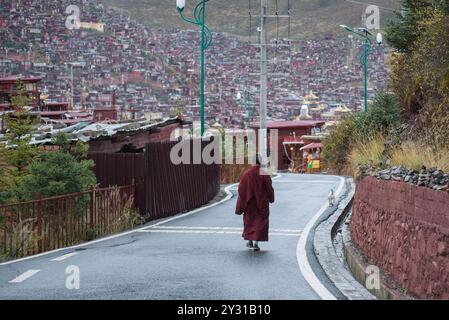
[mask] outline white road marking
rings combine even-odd
[[[228,194],[225,198],[218,202],[205,207],[199,208],[184,214],[183,214],[169,218],[157,223],[150,226],[150,227],[154,227],[159,226],[163,224],[189,216],[201,211],[214,207],[225,202],[229,200],[233,197],[233,195],[230,191],[230,189],[238,185],[239,184],[232,184],[225,188],[224,191]],[[145,229],[149,227],[148,226],[144,228],[141,229]]]
[[[153,227],[162,225],[172,221],[180,219],[194,214],[198,212],[203,211],[221,204],[231,199],[233,196],[232,192],[230,190],[235,187],[239,185],[239,183],[235,183],[228,186],[223,190],[228,194],[225,198],[218,202],[205,207],[199,208],[184,214],[183,214],[166,219],[158,223],[151,225]],[[274,180],[279,179],[282,175],[278,174],[272,179]],[[146,226],[145,228],[141,228],[143,229],[147,228]]]
[[[306,280],[317,294],[323,299],[333,300],[337,299],[325,287],[316,276],[311,267],[307,257],[306,248],[307,239],[314,224],[326,209],[328,205],[326,200],[326,203],[308,223],[303,232],[301,232],[297,247],[297,258],[300,270]],[[70,247],[57,249],[39,254],[11,261],[0,263],[0,266],[8,265],[59,252],[69,249],[74,249],[91,245],[97,243],[106,241],[138,232],[153,232],[157,230],[146,230],[150,227],[153,228],[169,222],[183,218],[219,205],[231,199],[234,195],[229,191],[239,184],[234,184],[224,188],[227,195],[225,198],[220,201],[204,207],[196,209],[190,212],[169,218],[150,226],[146,226],[119,234],[88,242]],[[11,283],[20,283],[38,273],[41,270],[30,270],[8,282]],[[337,198],[341,194],[344,183],[344,179],[340,177],[340,184],[336,193]],[[288,233],[279,233],[273,232],[272,235],[288,235]],[[298,182],[304,182],[309,183],[312,181],[302,180],[298,180]],[[317,182],[327,183],[328,181],[323,180]],[[280,174],[272,180],[280,178]],[[298,234],[290,234],[293,235],[298,236]]]
[[[295,180],[274,180],[273,178],[273,183],[276,184],[301,184],[324,184],[339,183],[339,181],[338,179],[332,180],[326,179],[328,180],[305,180],[301,179]],[[229,190],[235,191],[238,189],[237,186],[232,188]]]
[[[199,227],[191,226],[151,226],[146,229],[137,231],[143,233],[174,233],[197,234],[242,234],[244,228],[238,227],[213,227],[197,226]],[[281,229],[271,228],[269,234],[272,235],[298,236],[301,234],[302,230]]]
[[[20,283],[26,280],[34,275],[40,271],[41,270],[28,270],[14,279],[8,282],[11,283]]]
[[[243,231],[237,231],[215,230],[190,230],[184,229],[186,230],[180,229],[175,230],[171,229],[148,229],[146,230],[140,230],[137,232],[142,233],[165,233],[188,234],[237,234],[241,235]],[[293,236],[298,237],[302,233],[296,233],[274,232],[269,232],[269,235],[274,236]]]
[[[14,260],[6,262],[0,263],[0,266],[8,265],[40,257],[52,254],[70,249],[82,248],[93,244],[102,242],[114,239],[131,234],[135,233],[141,230],[148,228],[148,225],[140,228],[121,233],[111,236],[95,240],[77,245],[69,247],[61,248],[46,252]],[[231,199],[233,195],[229,190],[239,184],[231,184],[223,190],[228,194],[225,198],[215,203],[199,208],[187,213],[178,215],[167,219],[160,222],[154,225],[159,225],[191,215],[195,213],[203,211],[219,205]],[[280,175],[277,177],[276,178],[280,177]]]
[[[279,181],[275,181],[276,184],[284,184],[282,183],[289,184],[323,184],[336,183],[340,182],[337,180],[283,180]]]
[[[149,226],[145,226],[143,227],[125,232],[107,237],[95,240],[77,245],[69,247],[61,248],[46,252],[18,259],[11,261],[0,263],[0,266],[9,265],[20,262],[30,260],[36,258],[45,256],[70,249],[73,249],[85,247],[94,244],[114,239],[138,232],[147,229]],[[230,185],[223,190],[228,194],[225,198],[215,203],[194,210],[187,213],[168,218],[150,226],[160,226],[160,225],[189,216],[196,213],[206,210],[219,205],[228,201],[234,196],[230,190],[238,186],[238,183]],[[273,180],[274,181],[282,177],[279,173]]]
[[[194,230],[226,230],[243,231],[243,228],[239,227],[216,227],[194,226],[158,226],[154,227],[152,226],[145,230],[156,229],[173,229]],[[285,233],[299,233],[302,231],[300,230],[282,229],[270,228],[269,230],[271,231]]]
[[[143,233],[172,233],[191,234],[241,234],[241,232],[235,231],[215,230],[183,230],[157,229],[150,229],[146,230],[141,230],[138,232]]]
[[[78,254],[77,252],[71,252],[73,253],[69,253],[58,257],[51,260],[51,261],[55,261],[59,262],[65,260]]]
[[[315,215],[308,223],[304,229],[298,242],[296,254],[300,270],[305,279],[316,293],[324,300],[335,300],[337,299],[322,283],[317,277],[312,268],[307,257],[306,244],[307,246],[307,240],[311,231],[313,227],[316,222],[325,211],[328,207],[328,203],[326,202]],[[344,186],[345,180],[342,178],[340,178],[340,183],[337,190],[336,195],[337,199],[341,194]]]

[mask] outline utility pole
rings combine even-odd
[[[32,43],[29,43],[28,59],[28,60],[31,65],[31,61],[32,47]]]
[[[268,162],[267,153],[268,148],[267,131],[267,101],[268,97],[267,88],[268,77],[267,62],[267,27],[266,23],[267,15],[268,0],[261,0],[261,13],[260,20],[261,18],[260,33],[260,101],[260,120],[259,143],[259,152],[262,158],[263,167],[266,167]]]
[[[6,77],[7,73],[6,62],[5,63],[3,66],[3,77]],[[8,60],[8,49],[5,45],[5,51],[6,57],[5,55],[5,60]]]
[[[282,47],[289,49],[288,56],[291,54],[290,38],[291,4],[291,0],[287,0],[288,9],[286,14],[281,14],[279,10],[278,1],[275,1],[275,10],[274,15],[269,8],[269,0],[260,0],[260,26],[258,27],[259,37],[259,43],[253,45],[260,46],[260,60],[252,60],[259,62],[260,71],[249,75],[259,76],[260,93],[260,108],[259,112],[260,116],[260,124],[258,138],[258,152],[262,159],[262,167],[267,170],[268,164],[268,139],[267,116],[268,92],[268,77],[271,76],[275,77],[288,75],[288,72],[271,72],[269,69],[269,64],[290,63],[290,57],[287,60],[277,60],[278,48]],[[277,22],[277,34],[275,43],[271,43],[268,38],[268,19],[275,19]],[[280,41],[279,34],[279,19],[288,19],[288,33],[287,38]],[[276,56],[273,60],[268,58],[268,46],[276,48]],[[250,28],[250,43],[251,41],[251,1],[249,2]]]
[[[71,64],[71,109],[74,110],[74,79],[73,68],[73,64]]]
[[[74,92],[74,67],[82,67],[82,65],[78,62],[70,62],[65,64],[68,66],[70,65],[70,86],[71,88],[69,93],[70,95],[70,107],[73,111],[75,109]],[[66,78],[67,83],[69,82],[66,76],[65,80]],[[67,72],[69,71],[68,69]]]

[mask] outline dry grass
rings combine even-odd
[[[221,184],[227,184],[236,183],[240,181],[240,177],[245,171],[251,167],[251,165],[247,164],[239,164],[241,165],[236,164],[228,165],[224,164],[222,165],[221,166],[221,171],[220,176]]]
[[[13,258],[25,256],[36,251],[39,240],[52,239],[53,245],[55,249],[60,247],[59,242],[55,245],[55,239],[62,239],[62,246],[72,245],[97,238],[101,235],[106,235],[129,230],[145,221],[140,215],[138,210],[134,206],[134,196],[122,195],[118,187],[114,187],[111,193],[108,193],[104,202],[110,203],[110,206],[100,206],[101,201],[97,201],[99,215],[97,219],[101,217],[106,217],[110,212],[110,208],[114,207],[119,211],[117,219],[112,220],[109,226],[106,219],[100,224],[98,223],[92,227],[88,226],[85,234],[75,238],[74,243],[68,238],[69,226],[63,223],[54,225],[44,225],[45,238],[37,236],[37,218],[21,219],[7,230],[4,225],[4,220],[0,215],[0,262]],[[4,235],[6,231],[8,245],[11,240],[12,247],[6,245],[6,251],[3,250],[4,246]],[[78,216],[75,218],[80,220],[76,223],[82,224],[87,223],[83,216]],[[48,251],[50,245],[47,242],[46,246]],[[83,204],[85,207],[85,202],[78,202]]]
[[[446,172],[449,172],[449,151],[447,150],[433,151],[431,147],[427,146],[423,147],[412,141],[407,141],[393,151],[391,159],[394,166],[402,166],[409,169],[420,170],[422,166],[426,166],[428,168],[436,167]]]
[[[41,238],[38,237],[35,228],[35,219],[29,219],[21,220],[17,223],[12,226],[11,235],[11,241],[12,247],[6,246],[6,252],[0,253],[0,261],[4,261],[12,257],[17,258],[21,255],[27,255],[28,252],[34,252],[37,247],[38,242]],[[4,243],[0,243],[0,247],[4,245]]]
[[[347,173],[356,177],[358,174],[360,165],[366,165],[372,162],[372,164],[376,166],[380,164],[383,158],[383,155],[385,148],[384,144],[385,140],[384,136],[380,135],[377,135],[365,140],[357,142],[355,146],[352,149],[348,159],[348,164]]]
[[[143,217],[141,216],[136,208],[133,207],[134,199],[131,195],[125,202],[121,211],[119,219],[113,223],[113,232],[119,232],[126,231],[134,228],[135,226],[143,224],[145,221]]]
[[[433,151],[432,146],[424,146],[412,141],[406,141],[394,149],[391,153],[389,166],[403,167],[408,169],[419,170],[424,166],[428,168],[437,167],[445,172],[449,172],[449,150]],[[385,147],[384,145],[385,139],[382,135],[378,135],[362,142],[358,142],[353,148],[349,156],[348,166],[346,170],[347,174],[357,177],[359,172],[360,165],[367,165],[371,162],[373,166],[378,166],[383,160],[387,160],[384,153]]]

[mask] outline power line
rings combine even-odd
[[[381,9],[387,11],[393,12],[397,12],[397,9],[388,8],[381,6],[378,5],[374,3],[369,3],[363,2],[352,0],[343,0],[343,1],[354,4],[366,6],[369,5],[375,5]]]

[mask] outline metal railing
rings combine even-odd
[[[119,231],[125,217],[134,207],[135,184],[126,186],[95,189],[84,192],[48,198],[43,198],[33,201],[17,203],[0,206],[0,254],[9,258],[18,258],[73,245]]]

